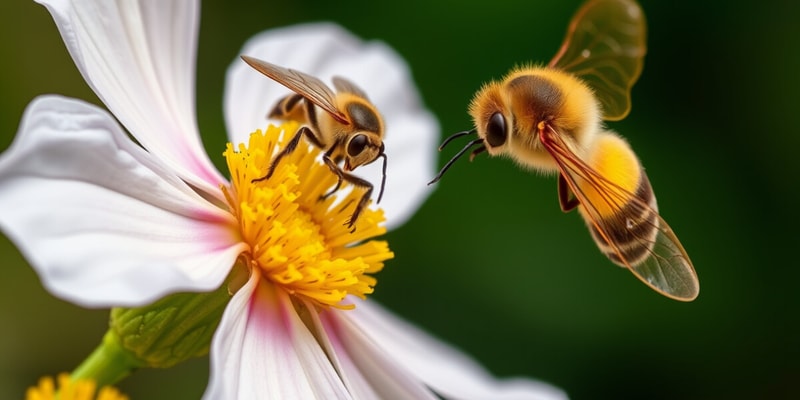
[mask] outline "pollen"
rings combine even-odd
[[[26,393],[26,400],[128,400],[127,396],[121,393],[115,388],[108,386],[104,386],[98,391],[94,381],[81,379],[77,380],[72,380],[68,374],[62,372],[57,379],[57,384],[52,377],[42,377],[39,381],[37,386],[29,388]]]
[[[306,299],[319,306],[349,309],[355,306],[341,303],[350,294],[363,299],[373,292],[376,280],[372,275],[380,271],[385,261],[393,257],[387,242],[372,239],[387,232],[381,224],[385,219],[381,210],[365,209],[352,234],[347,224],[363,192],[344,182],[341,188],[331,196],[323,196],[337,184],[337,177],[320,160],[320,149],[301,140],[297,148],[281,159],[270,179],[254,181],[265,176],[275,155],[299,128],[296,123],[290,122],[277,127],[271,125],[264,131],[258,130],[250,135],[248,143],[234,147],[230,142],[224,154],[231,176],[231,183],[221,187],[231,210],[238,220],[242,240],[249,245],[249,250],[241,256],[250,268],[259,268],[263,277],[292,295]]]

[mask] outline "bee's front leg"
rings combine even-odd
[[[332,146],[322,157],[323,161],[336,176],[337,174],[338,181],[334,188],[328,192],[320,196],[319,200],[321,201],[326,199],[332,195],[339,190],[343,181],[345,172],[338,165],[340,161],[339,159],[335,160],[331,159],[332,154],[336,148],[336,146]]]
[[[331,191],[320,197],[320,200],[323,200],[339,190],[343,181],[345,181],[357,187],[366,188],[365,192],[360,199],[352,215],[346,223],[349,229],[351,229],[351,233],[355,231],[355,224],[358,218],[368,204],[374,188],[372,184],[368,181],[343,171],[336,162],[330,158],[331,150],[323,155],[323,160],[332,172],[337,175],[338,181],[336,185]]]

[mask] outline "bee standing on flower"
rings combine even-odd
[[[371,163],[380,157],[384,158],[382,183],[377,202],[382,198],[386,175],[386,156],[383,142],[384,130],[384,122],[379,112],[369,101],[365,92],[353,83],[342,77],[333,77],[335,93],[317,78],[298,71],[278,66],[252,57],[242,56],[244,61],[258,71],[295,92],[279,100],[267,117],[276,119],[297,121],[303,125],[295,134],[284,149],[275,156],[266,175],[252,181],[256,182],[270,178],[281,159],[295,150],[300,139],[304,136],[310,143],[325,150],[322,160],[338,178],[336,186],[322,197],[327,198],[339,189],[343,180],[366,189],[347,224],[348,228],[354,231],[355,223],[368,203],[374,186],[366,180],[347,173],[357,167]],[[338,165],[344,160],[344,171]]]
[[[577,208],[598,247],[611,261],[629,270],[651,288],[668,297],[683,301],[691,301],[697,297],[699,290],[698,278],[690,259],[672,230],[657,212],[657,205],[649,180],[637,157],[626,141],[603,126],[601,120],[614,121],[623,119],[630,110],[630,90],[640,74],[646,49],[645,40],[646,33],[644,13],[633,0],[589,0],[574,15],[559,53],[545,66],[530,66],[514,69],[500,81],[486,83],[473,99],[469,111],[475,123],[475,129],[454,134],[444,141],[439,150],[455,138],[474,134],[478,136],[453,157],[430,183],[438,181],[454,162],[472,148],[470,159],[484,151],[492,155],[507,155],[523,165],[544,172],[558,172],[558,198],[563,212]]]

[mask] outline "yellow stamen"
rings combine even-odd
[[[73,381],[67,373],[58,374],[58,385],[56,385],[52,377],[47,376],[40,379],[37,386],[29,388],[26,393],[26,400],[128,400],[127,396],[121,393],[115,388],[108,386],[102,387],[95,398],[96,386],[94,381],[83,379]]]
[[[265,133],[259,130],[251,134],[247,145],[240,143],[237,150],[229,143],[224,154],[231,174],[231,185],[221,187],[232,211],[238,220],[242,238],[251,248],[244,256],[251,268],[260,268],[266,278],[292,295],[300,296],[324,307],[331,306],[348,310],[354,306],[339,304],[348,294],[364,298],[373,291],[376,279],[369,275],[381,271],[384,261],[394,257],[386,241],[369,240],[386,232],[383,226],[377,225],[385,220],[382,211],[366,209],[358,219],[353,234],[346,225],[364,191],[344,183],[337,193],[325,199],[321,197],[337,183],[337,177],[318,160],[321,150],[301,140],[296,150],[282,159],[270,179],[256,182],[251,181],[265,176],[275,154],[300,127],[295,123],[284,123],[279,127],[269,126]]]

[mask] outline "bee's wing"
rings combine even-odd
[[[686,252],[668,224],[659,216],[657,211],[628,191],[604,177],[583,161],[567,146],[561,135],[549,127],[541,135],[543,145],[554,158],[565,181],[588,215],[589,221],[622,262],[637,278],[656,291],[670,298],[683,301],[695,300],[699,292],[699,282],[693,266]],[[577,183],[578,179],[589,183],[599,196],[606,205],[620,212],[616,215],[617,221],[640,220],[641,215],[655,215],[655,219],[647,224],[656,224],[656,237],[645,237],[636,233],[633,227],[626,233],[635,238],[636,242],[648,249],[649,255],[644,261],[634,265],[626,259],[620,245],[599,212],[597,204],[593,204]],[[627,226],[622,223],[616,226]]]
[[[310,75],[294,70],[286,68],[261,60],[243,55],[241,57],[245,62],[258,71],[295,92],[301,95],[330,114],[335,119],[344,124],[350,124],[350,122],[344,113],[337,109],[335,102],[335,94],[324,82]]]
[[[572,18],[565,38],[558,53],[548,65],[579,75],[595,92],[603,110],[603,119],[614,121],[623,119],[631,109],[630,91],[641,72],[646,51],[646,29],[644,13],[634,0],[590,0],[585,3]]]
[[[339,76],[332,77],[334,88],[339,92],[349,93],[354,94],[366,100],[368,100],[366,93],[359,87],[355,84],[347,79]]]

